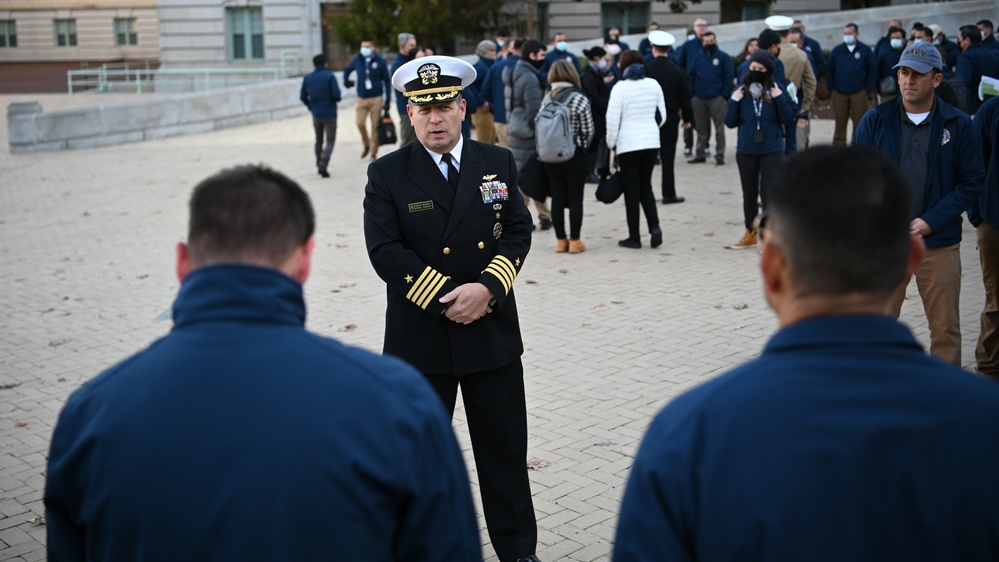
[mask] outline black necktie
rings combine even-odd
[[[448,182],[454,191],[458,190],[457,189],[458,183],[458,171],[454,164],[453,158],[450,153],[446,153],[442,158],[446,161],[448,169]]]

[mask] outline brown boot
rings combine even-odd
[[[745,233],[739,241],[726,247],[730,249],[744,249],[756,246],[758,242],[756,233],[748,229],[746,229]]]
[[[568,240],[568,252],[571,254],[576,254],[582,252],[586,250],[586,246],[581,240],[578,239],[574,240]]]
[[[569,251],[570,246],[570,242],[565,239],[557,239],[556,246],[556,253],[564,253]]]

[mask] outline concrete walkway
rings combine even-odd
[[[361,204],[367,169],[350,107],[343,107],[330,179],[320,179],[313,167],[311,121],[305,112],[298,118],[200,135],[96,149],[13,156],[0,152],[0,452],[0,560],[43,560],[46,528],[40,522],[48,444],[56,417],[67,395],[103,369],[142,348],[171,328],[164,316],[179,286],[173,274],[174,246],[186,233],[186,202],[194,183],[222,168],[245,163],[265,163],[293,177],[311,194],[318,216],[316,263],[307,290],[310,329],[375,351],[381,349],[385,287],[371,269],[364,247]],[[735,133],[727,130],[729,148],[726,166],[676,164],[679,191],[688,202],[659,208],[665,242],[659,249],[625,250],[616,245],[626,234],[623,201],[608,206],[595,201],[588,184],[583,232],[589,250],[579,255],[555,254],[553,232],[539,232],[516,287],[524,336],[530,432],[530,466],[540,531],[539,557],[546,562],[609,560],[619,503],[632,458],[651,416],[678,393],[756,355],[777,325],[761,295],[756,252],[723,249],[742,235],[741,196],[734,156]],[[984,295],[973,231],[965,225],[962,307],[965,364],[971,364]],[[902,316],[925,344],[928,331],[913,284]],[[459,407],[454,425],[475,478],[463,414]],[[829,142],[833,134],[830,120],[813,124],[813,140]],[[41,100],[46,111],[81,100],[49,95]],[[483,533],[486,560],[496,560]]]

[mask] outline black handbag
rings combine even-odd
[[[620,180],[621,171],[616,171],[612,174],[604,177],[600,179],[596,192],[596,198],[600,201],[606,204],[614,203],[622,194],[622,188]]]
[[[378,127],[378,138],[379,146],[382,146],[390,144],[395,144],[397,141],[396,129],[388,110],[385,110],[381,121]]]
[[[550,196],[550,190],[546,171],[543,164],[538,158],[536,152],[532,154],[522,168],[518,173],[518,182],[522,190],[532,199],[543,201]]]

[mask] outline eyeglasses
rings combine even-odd
[[[761,244],[765,242],[766,239],[770,237],[771,233],[767,228],[767,225],[769,217],[765,211],[759,213],[754,221],[754,229],[757,234],[758,239]]]

